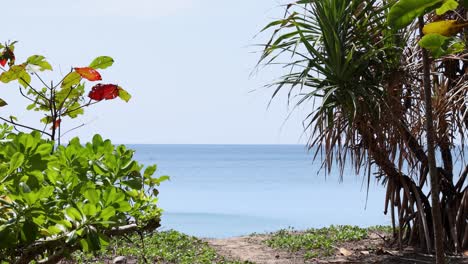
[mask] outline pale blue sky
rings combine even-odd
[[[302,119],[304,112],[295,113],[286,121],[292,109],[286,104],[286,96],[276,100],[267,108],[272,91],[261,87],[282,74],[280,69],[267,68],[254,76],[250,76],[259,56],[253,44],[264,43],[268,35],[264,34],[254,38],[261,28],[274,18],[282,17],[283,11],[278,0],[244,0],[232,1],[198,0],[101,0],[97,1],[87,0],[43,0],[39,1],[11,1],[2,5],[2,33],[0,41],[17,40],[16,53],[18,62],[23,62],[28,55],[39,54],[45,55],[54,67],[54,73],[46,76],[58,80],[73,66],[86,66],[98,55],[110,55],[116,60],[114,66],[101,72],[105,83],[117,83],[132,94],[132,100],[127,104],[119,100],[106,101],[87,109],[87,113],[76,121],[63,123],[64,131],[77,124],[88,123],[85,127],[73,132],[69,136],[79,136],[86,140],[96,132],[119,143],[217,144],[263,144],[304,143],[307,139],[302,136]],[[26,101],[19,98],[16,85],[1,85],[2,96],[10,105],[0,110],[2,116],[17,115],[23,122],[32,122],[31,113],[25,111]]]

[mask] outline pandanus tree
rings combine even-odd
[[[465,6],[455,1],[405,1],[349,0],[303,0],[287,5],[285,17],[270,23],[263,30],[272,32],[271,38],[264,46],[259,65],[282,65],[289,71],[268,87],[274,88],[273,97],[279,96],[281,90],[287,89],[288,100],[297,105],[310,105],[311,110],[304,121],[304,127],[310,134],[308,145],[317,158],[322,158],[324,167],[328,171],[338,165],[343,176],[345,163],[351,162],[357,173],[364,171],[367,176],[368,189],[372,176],[377,177],[386,187],[384,214],[390,214],[396,240],[401,245],[417,245],[431,253],[434,248],[434,234],[431,196],[434,192],[433,185],[429,185],[429,166],[431,162],[428,156],[426,109],[434,116],[434,149],[438,152],[435,170],[438,180],[442,229],[441,237],[447,251],[458,253],[468,248],[468,191],[467,180],[468,168],[464,154],[465,136],[468,126],[468,93],[466,33],[463,29],[467,18]],[[425,82],[432,91],[429,107],[425,101]],[[442,22],[446,25],[428,24],[423,32],[422,17],[429,22]],[[444,36],[440,30],[447,30],[447,26],[451,26],[451,34]],[[424,61],[428,71],[424,79]],[[422,47],[430,51],[430,56],[426,54]],[[421,40],[425,31],[427,35]]]

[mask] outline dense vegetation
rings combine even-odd
[[[266,244],[271,247],[285,249],[292,252],[303,251],[305,259],[322,256],[329,256],[335,254],[337,245],[341,242],[358,241],[368,237],[368,230],[364,228],[360,228],[356,226],[331,226],[327,228],[309,229],[304,231],[294,232],[294,230],[290,230],[284,229],[272,234],[270,238],[266,240]]]
[[[158,185],[169,177],[165,176],[157,178],[153,177],[156,165],[145,168],[133,159],[133,152],[122,145],[118,146],[113,145],[110,140],[103,140],[100,135],[95,135],[92,141],[83,145],[78,138],[71,139],[65,146],[60,144],[64,118],[74,118],[84,113],[83,109],[93,104],[118,97],[128,102],[130,95],[119,86],[111,84],[95,84],[85,97],[85,80],[92,82],[101,80],[101,76],[97,69],[103,69],[113,65],[113,60],[109,57],[98,57],[87,67],[76,67],[54,85],[44,82],[38,72],[53,69],[43,56],[35,55],[30,57],[23,64],[16,64],[14,52],[14,43],[5,45],[0,45],[1,81],[6,83],[16,81],[20,84],[19,93],[32,103],[26,109],[43,112],[45,117],[40,120],[44,127],[40,129],[22,123],[14,116],[0,118],[8,123],[0,126],[0,262],[17,263],[27,263],[34,261],[41,263],[54,263],[78,249],[86,252],[99,250],[108,244],[111,237],[149,230],[153,230],[159,226],[161,210],[157,206]],[[37,77],[40,89],[31,80],[31,76]],[[21,129],[32,130],[32,133],[16,132]],[[8,104],[0,98],[0,106],[4,107]]]
[[[144,234],[143,236],[139,236],[135,235],[130,237],[117,239],[113,240],[109,246],[95,255],[89,255],[78,253],[73,256],[74,261],[80,263],[106,263],[116,256],[124,256],[129,261],[135,261],[139,263],[182,263],[186,264],[199,263],[241,264],[248,264],[248,262],[241,262],[233,260],[228,260],[223,257],[218,255],[207,243],[197,238],[183,234],[174,230],[164,231]]]
[[[321,157],[325,168],[329,170],[336,164],[342,173],[346,162],[351,161],[357,172],[366,171],[369,184],[373,173],[372,166],[377,168],[375,175],[386,186],[385,213],[390,212],[395,235],[401,245],[413,244],[431,253],[437,246],[439,254],[443,247],[449,252],[459,253],[468,248],[468,190],[467,181],[468,169],[463,151],[468,124],[467,33],[467,1],[443,0],[358,1],[326,0],[315,1],[301,0],[286,6],[285,18],[270,23],[264,30],[273,30],[271,39],[265,44],[260,63],[284,66],[289,71],[271,86],[275,88],[273,98],[286,88],[289,100],[298,105],[310,104],[312,110],[303,123],[310,134],[310,148],[317,149],[316,157]],[[439,158],[435,160],[435,150]]]

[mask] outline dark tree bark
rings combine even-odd
[[[434,144],[435,134],[433,122],[432,107],[432,95],[430,77],[430,64],[427,52],[426,50],[422,48],[423,67],[425,112],[426,120],[427,151],[431,189],[432,211],[432,218],[434,233],[434,240],[436,256],[436,264],[445,264],[445,257],[443,239],[443,229],[439,196],[440,190],[435,155],[435,148]],[[419,17],[419,22],[420,32],[423,36],[422,29],[424,25],[423,17]]]

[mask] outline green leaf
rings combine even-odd
[[[40,119],[40,122],[46,124],[48,124],[52,122],[52,118],[49,116],[45,116],[45,117]]]
[[[10,161],[10,165],[8,173],[11,173],[17,169],[23,164],[24,160],[24,156],[22,153],[18,152],[17,152],[11,157]]]
[[[49,226],[47,229],[47,230],[50,234],[51,235],[55,235],[60,233],[63,231],[56,225],[52,225],[54,226]]]
[[[133,189],[140,190],[143,186],[143,184],[142,179],[134,178],[135,179],[127,180],[122,182],[123,184],[132,188]]]
[[[458,6],[458,2],[454,0],[445,0],[442,5],[442,6],[436,9],[436,13],[437,15],[441,15],[449,11],[451,11],[455,10]]]
[[[39,145],[36,150],[36,153],[40,154],[42,156],[46,156],[51,154],[52,152],[52,144],[48,143],[44,143],[40,145]]]
[[[88,228],[88,233],[87,240],[89,245],[89,249],[93,251],[98,250],[101,248],[100,240],[95,228],[89,227]]]
[[[83,211],[85,215],[91,216],[95,216],[97,211],[97,207],[93,204],[85,204],[83,207]]]
[[[68,106],[70,107],[66,110],[69,111],[65,116],[68,116],[73,119],[84,113],[84,110],[78,102],[76,102],[70,106]]]
[[[157,169],[157,165],[154,165],[146,167],[145,171],[144,172],[144,178],[149,178],[154,174]]]
[[[100,212],[99,217],[99,218],[103,220],[107,220],[114,216],[115,216],[115,209],[112,207],[108,207],[106,208]]]
[[[396,29],[400,29],[405,27],[412,23],[415,18],[425,14],[435,9],[440,4],[445,0],[401,0],[394,4],[391,8],[388,17],[388,22],[390,26]]]
[[[99,198],[100,196],[98,192],[94,189],[87,189],[83,194],[83,195],[90,203],[94,204],[98,204],[99,202]]]
[[[159,177],[159,179],[160,183],[161,182],[165,181],[170,180],[170,177],[168,176],[163,176]]]
[[[66,75],[63,80],[61,86],[63,88],[69,88],[80,83],[81,77],[77,72],[73,71]]]
[[[468,7],[468,0],[463,0],[463,5],[465,8]]]
[[[36,103],[31,103],[33,104],[29,104],[26,109],[28,110],[32,110],[32,109],[36,108]]]
[[[465,49],[465,45],[463,41],[459,39],[455,38],[446,37],[439,34],[427,34],[420,40],[418,44],[422,47],[430,51],[432,56],[435,58],[438,58],[445,55],[457,53],[462,51]]]
[[[119,94],[119,98],[120,98],[126,102],[127,102],[131,99],[131,95],[125,90],[119,86],[118,88]]]
[[[26,194],[31,192],[31,190],[29,186],[24,182],[20,182],[19,184],[20,190],[23,194]]]
[[[2,107],[8,105],[6,102],[5,100],[4,102],[4,100],[0,98],[0,107]]]
[[[28,87],[31,81],[31,78],[30,74],[25,71],[27,70],[24,70],[20,72],[18,76],[18,81],[24,88]]]
[[[90,67],[94,69],[104,69],[109,67],[113,65],[114,61],[111,57],[107,56],[101,56],[96,58],[95,58],[89,66]]]
[[[13,65],[9,70],[0,74],[0,80],[1,82],[8,83],[17,79],[19,83],[25,87],[27,87],[31,80],[31,79],[30,75],[26,72],[25,67],[25,65]]]
[[[89,246],[87,240],[88,239],[80,239],[79,243],[80,243],[81,248],[84,252],[88,252],[90,251]]]
[[[71,207],[67,207],[65,210],[65,216],[69,219],[73,221],[81,221],[82,219],[82,217],[79,211],[75,208]]]
[[[75,241],[77,237],[76,230],[73,230],[73,231],[67,234],[67,238],[65,242],[66,244],[67,242],[67,244]]]
[[[46,61],[45,62],[45,57],[40,55],[32,55],[34,56],[30,56],[27,60],[27,64],[29,64],[39,66],[39,70],[42,71],[48,70],[52,70],[52,66]]]
[[[121,212],[127,212],[131,210],[132,208],[128,201],[121,201],[117,203],[118,207],[118,210]]]

